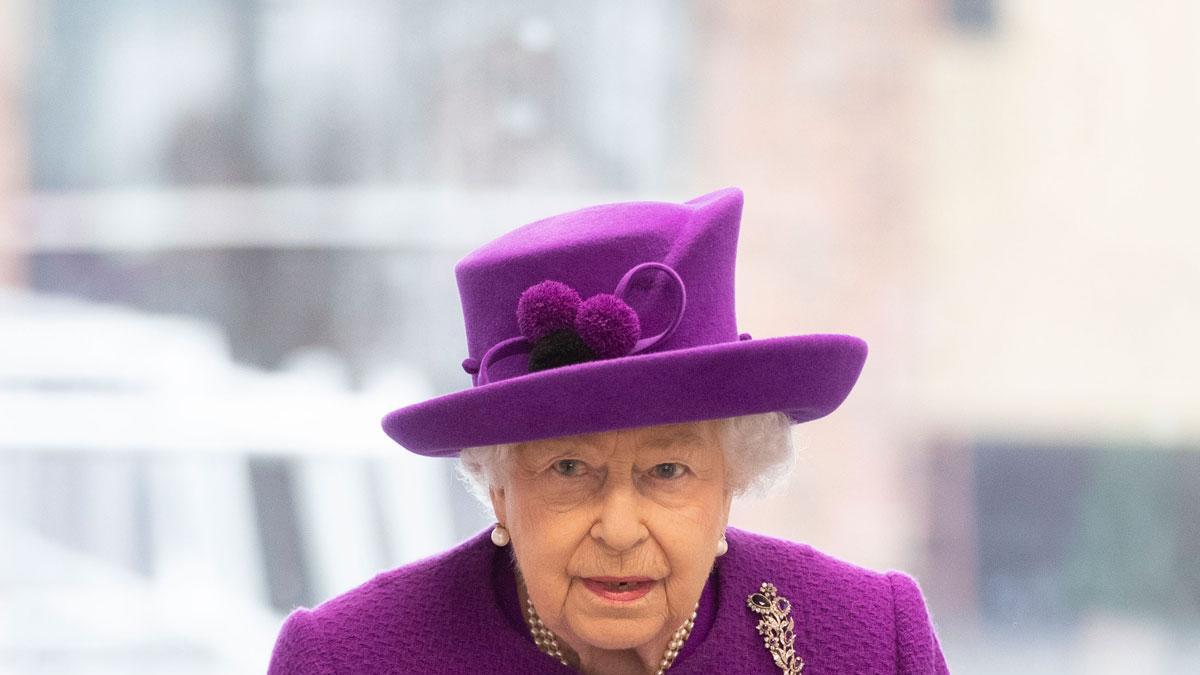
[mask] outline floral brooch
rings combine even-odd
[[[759,618],[756,628],[775,664],[784,675],[800,675],[804,664],[803,660],[794,653],[794,620],[790,615],[791,605],[787,599],[779,595],[775,586],[768,582],[762,582],[759,591],[748,596],[747,605]]]

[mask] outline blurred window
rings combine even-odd
[[[979,586],[984,616],[994,622],[1035,627],[1050,624],[1074,624],[1085,614],[1096,610],[1200,623],[1200,469],[1200,452],[1132,447],[1052,447],[995,443],[977,446],[975,480],[980,572]]]

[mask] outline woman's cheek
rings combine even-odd
[[[566,530],[560,520],[551,515],[540,515],[537,520],[526,521],[529,528],[522,547],[517,549],[518,562],[525,570],[527,586],[536,588],[542,596],[547,612],[556,612],[563,606],[570,584],[568,568],[573,550],[570,546],[570,539],[565,536]]]

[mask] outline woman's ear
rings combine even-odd
[[[492,503],[496,521],[501,524],[507,526],[505,492],[503,488],[493,486],[489,488],[489,495]]]
[[[724,530],[728,525],[729,516],[731,508],[732,500],[734,495],[732,490],[726,488],[724,492],[724,499],[722,517],[722,525],[721,529]]]

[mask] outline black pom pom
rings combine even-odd
[[[551,332],[536,342],[529,355],[529,372],[533,372],[594,360],[598,357],[594,354],[574,331],[562,329]]]

